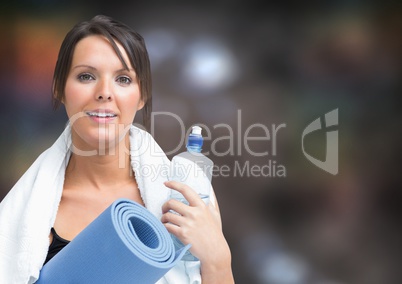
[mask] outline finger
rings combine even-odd
[[[166,212],[168,213],[163,214],[161,218],[161,222],[164,223],[169,223],[173,224],[177,226],[181,226],[183,224],[184,218],[184,217],[178,214],[170,212]]]
[[[205,205],[205,204],[196,192],[190,187],[183,183],[182,183],[175,181],[168,181],[164,183],[165,185],[166,186],[181,193],[189,203],[190,206],[196,206]]]
[[[171,223],[164,223],[164,225],[168,232],[174,235],[178,238],[181,239],[178,236],[180,232],[180,227],[175,225]]]
[[[169,199],[169,200],[165,202],[162,206],[162,213],[164,214],[172,210],[180,214],[181,215],[185,215],[186,211],[187,209],[188,211],[188,206],[185,204],[177,200],[173,199]]]
[[[184,229],[171,223],[165,223],[164,225],[168,232],[172,234],[177,238],[185,245],[189,244],[190,243],[190,239],[187,237],[186,236],[186,230],[182,230]]]

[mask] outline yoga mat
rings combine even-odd
[[[42,268],[39,279],[36,283],[41,284],[53,283],[62,284],[72,283],[76,284],[97,283],[119,284],[130,283],[139,283],[144,284],[157,282],[165,274],[179,261],[191,245],[190,244],[176,252],[170,235],[161,222],[145,208],[139,204],[127,199],[118,199],[97,218],[90,224]]]

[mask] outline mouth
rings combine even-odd
[[[114,113],[109,111],[102,110],[104,111],[87,111],[86,114],[91,117],[98,118],[113,118],[118,116]]]

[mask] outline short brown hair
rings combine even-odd
[[[71,67],[72,60],[76,44],[82,39],[91,35],[104,35],[109,41],[123,65],[128,70],[129,68],[116,44],[116,41],[121,44],[127,54],[131,64],[135,71],[139,82],[141,98],[145,104],[143,108],[143,122],[146,127],[150,124],[150,116],[152,109],[152,82],[149,57],[143,37],[126,25],[107,16],[99,15],[94,17],[89,21],[85,21],[77,24],[68,32],[62,43],[59,53],[54,73],[52,90],[53,96],[53,105],[56,110],[59,107],[65,96],[64,91],[68,74]]]

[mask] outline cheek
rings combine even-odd
[[[77,85],[70,83],[67,81],[64,94],[64,103],[66,110],[67,113],[69,117],[75,114],[80,111],[79,107],[82,103],[81,102],[83,99],[83,91],[81,87],[80,89]]]
[[[76,87],[71,81],[72,80],[67,79],[66,86],[65,84],[64,94],[65,100],[70,100],[74,99],[74,94],[78,93],[75,91]]]
[[[140,95],[139,90],[135,90],[137,91],[130,93],[121,100],[121,109],[120,109],[129,123],[133,123],[132,122],[137,111],[140,106]]]
[[[124,104],[123,108],[120,109],[120,110],[123,115],[123,119],[125,124],[126,124],[132,123],[136,114],[136,105],[134,104],[126,103],[128,104]]]

